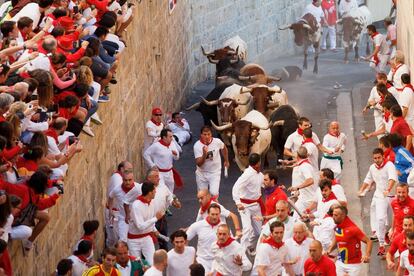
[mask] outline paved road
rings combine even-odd
[[[358,95],[356,89],[369,87],[374,75],[369,69],[367,63],[357,63],[342,64],[342,52],[335,53],[325,52],[320,55],[320,71],[318,75],[313,75],[311,70],[305,71],[301,79],[295,82],[279,82],[280,86],[287,91],[289,98],[289,103],[293,105],[302,116],[309,117],[312,121],[314,130],[321,140],[326,132],[327,122],[334,120],[346,120],[347,129],[342,129],[352,140],[370,121],[359,116],[360,104],[367,99],[362,99],[366,95]],[[181,160],[175,164],[185,180],[185,187],[176,193],[183,203],[184,207],[180,210],[173,210],[173,216],[169,220],[170,232],[181,227],[187,227],[195,220],[198,208],[198,204],[196,200],[195,165],[193,158],[192,144],[197,141],[202,123],[201,116],[198,112],[191,111],[184,116],[189,120],[194,136],[193,141],[184,147]],[[352,192],[347,196],[352,197],[351,212],[355,217],[357,223],[361,221],[362,214],[366,214],[366,208],[368,200],[364,201],[364,213],[361,209],[361,202],[355,194],[359,182],[358,178],[362,170],[356,170],[356,158],[355,151],[359,152],[359,147],[365,147],[365,152],[369,152],[373,145],[364,145],[355,140],[357,148],[348,154],[349,160],[345,163],[352,163],[354,169],[346,171],[349,181],[343,184],[346,190]],[[220,202],[229,209],[236,212],[235,206],[231,198],[231,190],[233,185],[240,173],[236,165],[232,162],[228,179],[222,179],[220,190]],[[300,56],[274,59],[270,57],[266,64],[262,64],[268,72],[275,72],[282,67],[288,65],[299,65],[303,62]],[[198,101],[200,96],[206,96],[215,84],[211,79],[196,86],[188,100],[188,105]],[[374,253],[368,275],[385,275],[381,266],[381,262]],[[285,171],[279,171],[281,181],[289,187],[291,179],[289,172]],[[342,88],[336,90],[332,88],[336,81],[342,84]],[[366,163],[370,161],[363,155],[364,151],[357,156]],[[356,107],[351,95],[361,97]],[[338,98],[339,94],[343,100],[339,101],[341,114],[338,114]],[[348,120],[359,122],[358,129],[353,127],[353,123]],[[368,230],[366,222],[364,220],[364,229]],[[310,63],[310,68],[313,68],[313,59]],[[352,107],[349,103],[353,103],[354,109]],[[357,120],[363,120],[363,124]]]

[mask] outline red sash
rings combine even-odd
[[[139,239],[149,236],[153,241],[155,243],[157,242],[157,238],[154,233],[155,232],[148,232],[150,233],[140,234],[134,234],[128,233],[127,238],[130,239]]]
[[[256,199],[248,199],[240,198],[240,200],[242,203],[247,204],[258,203],[260,207],[262,215],[263,214],[265,214],[265,208],[264,204],[262,200],[262,197],[260,197]]]
[[[262,242],[265,243],[266,243],[270,245],[275,248],[280,249],[284,244],[284,242],[280,242],[280,243],[275,242],[273,238],[271,237],[269,237]]]
[[[325,199],[325,198],[322,199],[322,203],[323,201],[324,203],[329,201],[332,200],[336,200],[337,198],[333,192],[331,192],[329,196],[327,196],[329,197]]]

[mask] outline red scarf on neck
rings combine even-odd
[[[388,123],[389,122],[390,112],[388,111],[383,113],[385,114],[382,116],[384,116],[384,120]]]
[[[85,263],[89,263],[87,262],[89,261],[87,257],[80,255],[75,255],[78,259]]]
[[[171,143],[168,144],[161,139],[160,141],[159,139],[159,143],[168,148],[169,148],[169,147]]]
[[[280,249],[284,244],[284,242],[283,241],[279,243],[275,241],[272,237],[269,237],[262,242],[265,243],[266,243],[275,248]]]
[[[302,145],[308,143],[314,143],[314,142],[312,138],[305,138],[302,143]]]
[[[127,193],[135,187],[133,186],[129,188],[123,187],[125,186],[121,184],[121,187],[124,192]]]
[[[412,84],[405,84],[404,87],[405,89],[407,87],[411,89],[412,91],[413,92],[414,92],[414,88]]]
[[[331,182],[332,186],[336,185],[340,185],[339,180],[335,179],[331,180]]]
[[[51,128],[47,129],[49,130],[46,130],[45,134],[48,136],[53,138],[57,144],[59,144],[58,139],[58,135],[55,129]]]
[[[232,237],[230,237],[223,243],[219,243],[217,240],[217,244],[220,249],[221,249],[231,244],[234,240]]]
[[[295,236],[293,236],[293,240],[299,245],[301,245],[306,239],[306,235],[300,242],[298,239],[297,240]]]
[[[338,138],[340,136],[340,132],[338,133],[336,133],[328,132],[328,134],[334,137]]]
[[[395,154],[392,150],[391,148],[387,148],[384,152],[384,160],[390,161],[390,162],[394,163],[395,159]]]
[[[296,166],[297,167],[303,164],[303,163],[307,163],[310,164],[309,160],[307,159],[303,159],[297,163]]]
[[[412,265],[413,267],[414,263],[414,255],[411,255],[409,252],[408,257],[408,258],[410,265]]]
[[[204,142],[200,139],[200,142],[205,145],[207,146],[212,143],[213,139],[212,137],[210,141],[206,143]]]
[[[375,167],[379,170],[383,168],[386,164],[388,162],[385,160],[381,163],[382,164],[378,166],[378,165],[374,163]]]
[[[144,196],[140,195],[142,196],[138,196],[138,198],[136,198],[145,204],[149,205],[151,202],[151,200],[147,200]]]
[[[329,196],[327,197],[329,198],[324,199],[326,198],[322,198],[322,202],[324,202],[324,203],[329,201],[332,200],[336,200],[337,198],[333,192],[331,192]]]
[[[209,202],[204,206],[200,204],[200,214],[204,214],[206,212],[213,201],[212,197]]]
[[[218,223],[213,223],[210,221],[210,217],[208,215],[205,220],[206,220],[209,225],[213,228],[213,227],[218,225],[220,223],[220,219],[216,222]]]
[[[373,40],[375,36],[379,34],[378,32],[375,32],[371,35],[370,36]]]
[[[153,119],[150,120],[157,126],[160,126],[161,124],[161,122],[157,122]]]
[[[299,128],[297,128],[297,133],[302,136],[303,134],[303,130]]]

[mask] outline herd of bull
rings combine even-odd
[[[286,92],[278,86],[271,83],[281,80],[279,76],[269,76],[260,65],[251,63],[246,65],[247,55],[247,45],[238,35],[225,42],[222,48],[208,52],[201,46],[202,52],[212,64],[216,64],[216,79],[215,88],[204,98],[199,102],[187,108],[187,110],[195,109],[203,115],[204,124],[213,126],[219,132],[224,143],[233,149],[237,165],[242,170],[247,167],[249,154],[254,152],[262,155],[267,166],[267,153],[273,148],[278,159],[282,158],[284,145],[288,136],[296,130],[298,115],[294,108],[288,104],[288,98]],[[318,64],[319,44],[321,36],[321,27],[312,14],[307,13],[301,19],[294,23],[279,28],[280,30],[289,29],[293,30],[295,38],[295,45],[304,46],[304,60],[303,67],[307,70],[307,58],[308,48],[311,44],[315,49],[315,63],[313,72],[318,74]],[[358,48],[360,37],[370,20],[370,11],[363,5],[351,17],[342,19],[337,23],[343,25],[343,35],[345,50],[345,61],[347,61],[350,47],[355,47],[355,58],[359,59]]]

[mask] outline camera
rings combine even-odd
[[[60,194],[64,194],[64,188],[63,184],[56,184],[58,183],[52,185],[58,189],[58,193]]]
[[[69,136],[68,139],[68,144],[71,145],[78,141],[79,139],[77,137],[73,136]]]
[[[73,9],[73,13],[75,14],[79,13],[79,7],[78,6],[74,6]]]

